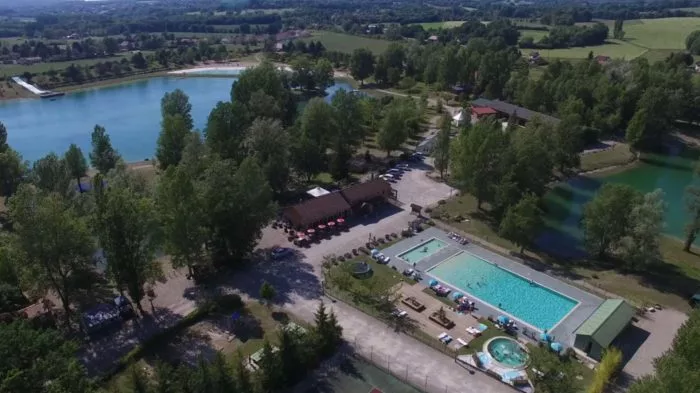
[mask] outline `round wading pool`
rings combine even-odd
[[[513,339],[505,337],[496,337],[487,342],[484,349],[496,362],[505,367],[516,369],[521,369],[528,365],[529,359],[529,355],[524,346]]]

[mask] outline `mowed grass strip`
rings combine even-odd
[[[345,34],[325,31],[317,31],[312,33],[311,37],[304,38],[303,41],[308,42],[312,40],[321,42],[327,50],[332,50],[347,53],[351,53],[355,50],[361,48],[367,48],[375,54],[379,54],[387,49],[391,42],[387,40],[369,38]]]
[[[539,53],[547,59],[552,59],[556,58],[563,59],[586,59],[591,51],[594,56],[601,55],[608,56],[614,59],[632,60],[644,54],[648,49],[637,46],[625,41],[613,40],[608,40],[606,44],[598,46],[578,47],[559,49],[540,49]]]
[[[441,21],[437,22],[429,22],[417,23],[427,30],[430,29],[443,29],[452,28],[460,26],[465,22],[463,21]]]
[[[631,23],[634,21],[625,21],[623,27],[625,34],[625,40],[632,44],[651,49],[685,49],[685,38],[692,32],[696,30],[700,30],[700,18],[696,17],[684,17],[678,18],[644,19],[638,20],[639,23]]]

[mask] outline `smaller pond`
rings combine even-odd
[[[484,349],[496,362],[503,366],[515,369],[522,369],[529,363],[529,355],[523,346],[515,340],[505,337],[496,337],[487,342]]]

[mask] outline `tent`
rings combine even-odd
[[[317,197],[329,194],[331,192],[321,187],[316,187],[307,191],[307,194],[313,196],[313,197]]]
[[[504,325],[508,324],[510,320],[507,316],[499,315],[497,318],[498,323]]]
[[[459,110],[452,118],[453,124],[456,126],[460,126],[463,124],[465,115],[464,114],[464,110]]]
[[[598,308],[575,332],[575,337],[574,346],[586,353],[594,359],[598,359],[602,356],[603,350],[607,348],[613,341],[630,323],[636,312],[635,308],[630,305],[622,299],[608,299],[601,304]]]

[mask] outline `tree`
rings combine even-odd
[[[158,138],[156,152],[156,159],[161,170],[166,170],[169,166],[179,164],[190,130],[187,125],[187,121],[182,115],[178,114],[172,115],[166,113],[161,125],[161,131]]]
[[[71,144],[68,150],[64,156],[64,160],[67,166],[68,171],[73,178],[76,179],[79,190],[82,194],[82,189],[81,178],[87,175],[87,171],[88,167],[87,161],[80,148],[76,144]]]
[[[250,157],[243,160],[238,168],[231,160],[216,160],[206,169],[201,187],[208,234],[208,247],[214,254],[217,260],[229,264],[239,262],[255,248],[260,237],[262,229],[275,214],[276,208],[272,200],[272,192],[261,169],[254,158]]]
[[[51,329],[34,329],[27,321],[20,320],[0,325],[0,352],[3,360],[0,364],[0,390],[4,392],[52,392],[93,393],[97,391],[97,387],[93,383],[86,375],[83,367],[75,355],[78,347],[74,342],[65,340],[64,336],[58,331]]]
[[[440,129],[436,137],[436,140],[432,154],[434,158],[434,162],[435,168],[439,171],[441,179],[444,179],[444,174],[449,167],[450,155],[450,139],[452,120],[449,115],[443,115],[440,125]]]
[[[337,142],[345,145],[352,150],[358,144],[364,139],[364,130],[359,119],[362,119],[362,111],[357,94],[340,89],[334,95],[331,102],[335,114],[333,123],[336,127],[336,131],[333,136]]]
[[[542,216],[542,212],[539,207],[539,198],[533,194],[527,194],[515,205],[508,209],[500,225],[499,234],[507,239],[512,241],[520,247],[520,253],[522,254],[525,248],[532,244],[533,240],[539,232],[543,224]]]
[[[262,392],[267,393],[271,393],[276,391],[284,386],[284,377],[279,357],[273,350],[271,344],[267,341],[265,341],[262,350],[262,355],[258,363],[260,372],[257,374]]]
[[[316,97],[310,100],[306,106],[301,116],[301,123],[299,128],[300,134],[314,143],[317,147],[325,156],[325,151],[329,144],[331,139],[336,131],[335,122],[335,115],[334,108],[321,98]]]
[[[7,199],[13,195],[21,183],[24,179],[25,175],[28,171],[28,163],[22,160],[21,155],[11,148],[8,147],[0,152],[0,195],[5,197],[5,203]]]
[[[645,142],[648,137],[648,115],[646,109],[642,108],[636,112],[628,124],[626,131],[626,139],[634,148],[638,148]]]
[[[165,250],[171,257],[173,268],[187,266],[190,275],[194,274],[191,267],[204,261],[204,246],[207,236],[205,225],[206,219],[201,196],[198,190],[198,183],[184,164],[180,166],[168,168],[159,179],[157,190],[157,206],[164,236]]]
[[[241,393],[254,393],[255,391],[253,383],[251,379],[250,373],[247,368],[243,361],[243,355],[239,352],[234,363],[234,372],[236,384],[236,392]]]
[[[360,81],[362,86],[365,79],[372,75],[374,68],[375,60],[371,50],[364,48],[358,48],[353,51],[350,63],[350,73],[353,78]]]
[[[284,381],[283,386],[290,387],[296,385],[299,381],[303,379],[306,373],[306,359],[303,358],[301,338],[295,330],[282,328],[279,334],[280,341],[279,346],[279,357],[282,377]]]
[[[260,297],[265,301],[269,308],[269,306],[271,306],[273,300],[276,295],[276,291],[274,287],[269,283],[266,281],[264,281],[261,286],[259,292]]]
[[[700,54],[700,30],[697,30],[690,33],[687,37],[685,42],[686,44],[686,48],[691,54],[696,55]]]
[[[187,130],[190,131],[194,128],[191,112],[192,106],[189,101],[189,97],[180,89],[177,89],[172,92],[165,93],[161,101],[161,114],[163,119],[170,115],[171,116],[180,115],[185,122]]]
[[[386,111],[379,133],[377,135],[377,145],[387,152],[387,157],[389,157],[392,151],[398,149],[406,141],[407,137],[405,126],[405,119],[403,116],[403,112],[400,108],[393,106]]]
[[[689,252],[691,247],[695,241],[700,230],[700,188],[696,186],[691,185],[686,188],[685,193],[686,210],[688,211],[690,220],[686,226],[685,233],[686,231],[686,238],[684,244],[683,251]]]
[[[155,260],[156,252],[161,247],[159,229],[155,206],[151,198],[136,190],[137,186],[127,174],[123,178],[111,177],[109,187],[104,187],[102,176],[95,176],[93,185],[96,210],[94,220],[96,232],[107,262],[107,272],[115,283],[117,289],[122,293],[126,290],[139,309],[143,313],[141,302],[145,295],[144,285],[151,283],[160,275],[159,265]]]
[[[337,347],[342,341],[342,328],[337,321],[335,314],[331,311],[329,314],[327,311],[324,303],[322,300],[314,316],[314,327],[313,334],[317,337],[314,341],[316,344],[320,355],[324,357],[331,356],[335,351]]]
[[[538,373],[530,372],[530,378],[538,392],[547,393],[575,393],[579,391],[575,378],[575,373],[569,359],[562,360],[554,353],[545,348],[535,348],[530,351],[531,366],[529,370],[537,369]]]
[[[54,153],[50,153],[35,162],[32,169],[31,178],[33,183],[40,189],[47,192],[54,192],[65,196],[70,187],[71,175],[69,171],[65,160],[59,157]]]
[[[245,143],[250,156],[255,158],[265,174],[269,185],[274,191],[279,193],[285,191],[289,175],[289,136],[279,120],[264,118],[256,118],[247,133],[248,135]]]
[[[593,199],[584,206],[582,224],[584,232],[586,248],[599,259],[603,259],[609,252],[617,248],[621,239],[628,233],[631,211],[638,202],[640,197],[639,193],[629,186],[620,184],[609,183],[602,186]]]
[[[323,171],[326,164],[326,149],[321,147],[306,134],[299,136],[291,147],[291,152],[290,157],[293,168],[300,174],[305,177],[307,181],[311,181],[314,176]]]
[[[624,19],[616,19],[614,25],[613,34],[613,38],[620,40],[624,39],[625,33],[623,29]]]
[[[18,254],[13,257],[24,284],[42,293],[51,291],[57,295],[61,301],[66,317],[68,325],[77,290],[86,283],[81,281],[80,276],[91,268],[91,259],[95,250],[92,236],[88,228],[87,220],[76,212],[64,198],[54,193],[46,194],[28,185],[22,185],[9,202],[9,212],[13,225],[12,250]]]
[[[231,102],[234,104],[239,103],[245,105],[251,102],[252,97],[255,92],[261,91],[268,96],[272,97],[280,110],[282,114],[281,119],[285,125],[290,125],[295,117],[297,110],[295,102],[290,87],[288,78],[286,74],[277,69],[271,62],[264,61],[257,66],[249,68],[242,72],[232,86],[231,95]],[[245,129],[250,123],[242,125]]]
[[[324,58],[320,58],[313,67],[312,72],[312,77],[314,82],[315,88],[319,91],[324,91],[328,88],[334,84],[334,72],[333,67],[329,60]]]
[[[129,368],[129,376],[128,380],[129,384],[129,392],[138,393],[149,393],[150,389],[148,376],[136,365],[132,364]]]
[[[98,125],[96,125],[91,136],[92,142],[92,151],[89,155],[92,167],[93,167],[102,173],[106,173],[110,170],[115,168],[117,163],[120,159],[118,152],[112,147],[109,135],[106,132],[105,128]]]
[[[204,133],[206,142],[211,152],[217,155],[222,159],[232,159],[236,162],[242,160],[244,156],[242,146],[248,124],[245,104],[238,102],[229,103],[227,102],[219,102],[209,114],[207,124]]]
[[[132,56],[130,60],[134,67],[138,69],[144,69],[148,67],[148,63],[143,55],[140,51],[132,55]]]
[[[659,248],[659,239],[664,223],[664,218],[665,204],[663,199],[664,193],[660,188],[650,193],[645,194],[640,202],[633,207],[629,216],[630,226],[627,234],[621,239],[620,246],[620,252],[623,259],[629,264],[635,267],[643,267],[660,260],[661,256]]]
[[[592,382],[587,389],[587,393],[601,393],[605,392],[608,385],[620,370],[623,359],[623,355],[621,351],[614,347],[609,347],[604,352],[602,358],[596,371]]]

